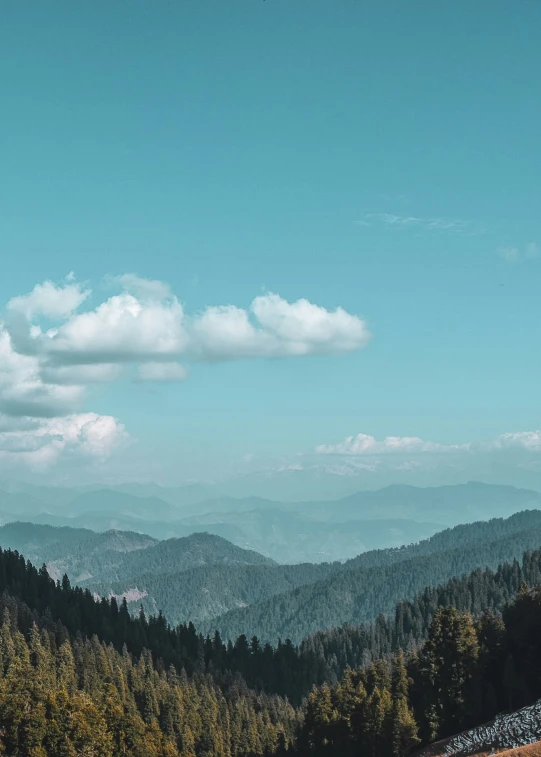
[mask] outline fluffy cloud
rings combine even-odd
[[[187,327],[190,335],[189,352],[201,359],[228,359],[244,357],[281,357],[350,352],[363,347],[369,342],[370,334],[364,321],[340,308],[329,311],[304,299],[291,303],[272,293],[254,298],[249,311],[233,306],[209,307],[200,315],[192,319]]]
[[[251,308],[262,329],[275,339],[278,352],[283,350],[283,354],[336,353],[353,351],[366,345],[370,337],[366,324],[358,317],[350,314],[341,308],[331,312],[304,299],[300,299],[290,304],[274,293],[254,298]]]
[[[112,296],[93,310],[72,314],[59,327],[43,332],[38,325],[13,319],[8,324],[14,346],[20,353],[40,356],[43,365],[49,366],[127,363],[163,362],[185,356],[198,360],[226,360],[238,358],[273,357],[349,352],[364,347],[371,336],[364,321],[340,308],[330,311],[302,299],[290,303],[272,292],[255,298],[248,311],[232,305],[207,307],[202,313],[187,317],[181,304],[161,282],[146,282],[133,276],[123,276],[116,281],[131,290]],[[59,298],[64,298],[64,290],[58,289]]]
[[[76,385],[46,384],[41,377],[41,367],[39,361],[35,356],[21,355],[14,350],[11,337],[5,327],[0,324],[0,413],[8,416],[21,417],[50,418],[67,414],[74,411],[82,399],[84,391],[81,386]]]
[[[98,459],[108,456],[113,450],[126,442],[129,438],[123,426],[113,416],[105,416],[94,413],[80,413],[60,418],[42,419],[28,424],[26,428],[15,424],[0,426],[0,460],[4,461],[21,462],[39,467],[46,467],[57,461],[61,455],[70,454],[90,456]]]
[[[35,337],[40,343],[40,353],[50,364],[67,365],[102,363],[127,363],[159,358],[170,358],[182,353],[186,349],[187,339],[183,324],[182,306],[174,299],[170,302],[142,300],[129,293],[124,293],[112,297],[92,311],[74,315],[57,329]]]
[[[50,281],[36,285],[31,292],[26,295],[14,297],[8,302],[8,310],[14,312],[21,313],[26,319],[31,320],[36,316],[43,316],[54,320],[64,318],[76,310],[90,294],[90,290],[83,288],[79,283],[68,283],[58,286]]]
[[[316,449],[316,454],[332,454],[356,456],[361,455],[376,455],[394,453],[412,454],[417,453],[437,453],[470,449],[468,444],[458,445],[444,445],[433,442],[425,441],[417,437],[400,437],[390,436],[378,441],[372,436],[360,433],[355,436],[346,437],[343,441],[333,445],[319,445]]]
[[[18,354],[13,348],[10,335],[6,328],[0,323],[0,461],[12,464],[19,462],[33,467],[47,467],[66,454],[77,454],[99,458],[106,456],[128,438],[124,428],[115,418],[94,413],[75,413],[83,400],[85,389],[81,383],[99,379],[95,372],[103,370],[106,366],[83,366],[84,376],[56,376],[57,383],[46,383],[38,357]]]
[[[290,303],[273,292],[256,297],[247,310],[233,305],[211,306],[196,314],[187,316],[180,301],[163,282],[143,279],[133,274],[107,278],[105,283],[120,290],[92,308],[80,311],[92,293],[89,288],[76,282],[71,274],[61,285],[48,281],[36,285],[28,294],[14,297],[8,302],[4,323],[0,322],[0,419],[12,419],[0,427],[2,456],[18,454],[34,464],[48,464],[65,452],[76,448],[82,453],[97,456],[108,454],[125,431],[115,418],[81,412],[89,385],[117,380],[135,371],[138,381],[179,382],[187,378],[188,370],[178,359],[204,362],[242,358],[270,358],[348,352],[364,347],[371,336],[364,320],[339,307],[331,311],[303,299]]]

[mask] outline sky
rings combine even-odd
[[[541,6],[537,0],[438,3],[415,0],[201,0],[196,3],[140,0],[74,2],[28,0],[3,7],[0,40],[2,86],[0,216],[0,474],[51,480],[155,480],[173,483],[304,464],[365,465],[366,459],[392,459],[388,474],[412,460],[467,458],[470,478],[478,452],[519,455],[516,463],[541,471],[541,332],[541,101],[539,96]]]

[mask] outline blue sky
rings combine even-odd
[[[45,281],[92,291],[76,312],[94,309],[123,288],[109,279],[127,274],[164,282],[190,317],[221,304],[248,310],[253,299],[272,291],[291,304],[302,298],[332,313],[338,307],[361,319],[372,336],[366,345],[295,357],[248,357],[232,360],[186,359],[190,373],[184,381],[133,381],[133,372],[97,384],[88,382],[58,418],[87,413],[117,419],[133,443],[83,465],[123,476],[147,475],[181,479],[207,475],[272,459],[286,460],[355,435],[414,437],[445,445],[487,442],[506,434],[540,429],[541,194],[540,161],[541,103],[537,94],[541,57],[538,36],[541,8],[537,0],[444,3],[299,0],[203,0],[199,2],[65,2],[29,0],[4,7],[0,38],[2,80],[0,234],[3,265],[0,299],[7,325],[10,301]],[[54,476],[65,464],[64,430],[48,426],[38,441],[24,437],[5,459],[31,471],[36,462],[25,446],[61,441],[46,475]],[[41,310],[33,326],[51,327]],[[17,424],[34,418],[9,411]],[[0,389],[9,400],[11,389],[6,379]]]

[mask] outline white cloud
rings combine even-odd
[[[270,347],[270,340],[267,334],[258,334],[256,329],[250,321],[246,310],[230,305],[208,307],[202,314],[192,320],[191,329],[190,351],[197,357],[201,359],[227,359],[251,356],[263,353]]]
[[[46,281],[41,284],[37,284],[29,294],[12,298],[7,305],[8,310],[22,314],[29,322],[36,316],[42,316],[52,319],[61,319],[71,314],[85,301],[90,294],[90,290],[84,289],[82,285],[77,283],[68,283],[64,285],[57,286],[50,281]]]
[[[127,292],[110,298],[94,310],[74,315],[56,330],[39,335],[41,353],[53,364],[125,363],[151,359],[173,357],[183,352],[187,345],[187,339],[183,326],[183,314],[182,307],[175,298],[170,302],[151,301],[146,303]]]
[[[47,467],[58,461],[61,456],[68,454],[81,455],[100,459],[108,456],[113,450],[126,442],[129,438],[122,424],[115,417],[99,415],[95,413],[81,413],[60,418],[42,419],[27,429],[14,427],[9,430],[0,431],[0,460],[23,463],[42,468]]]
[[[71,376],[77,383],[70,383],[67,376],[57,376],[58,383],[47,383],[43,379],[39,359],[35,356],[21,355],[14,350],[8,330],[0,322],[0,460],[8,465],[21,464],[32,467],[45,468],[57,462],[61,456],[76,454],[94,458],[101,458],[111,453],[120,443],[128,438],[123,426],[115,418],[94,413],[75,413],[84,398],[85,388],[82,384],[98,378],[96,371],[104,370],[104,366],[70,367],[66,370],[84,371],[84,375]]]
[[[172,362],[161,363],[157,362],[150,362],[140,366],[138,372],[138,381],[145,381],[170,382],[177,382],[182,381],[188,376],[188,371],[186,367],[178,363]]]
[[[304,299],[290,303],[273,292],[255,298],[250,307],[250,312],[232,305],[207,308],[201,315],[193,319],[190,325],[191,342],[189,350],[202,359],[229,359],[243,357],[278,357],[341,353],[356,350],[366,346],[370,338],[370,333],[365,322],[357,316],[349,314],[341,308],[329,311]],[[254,316],[255,324],[250,320],[250,313]]]
[[[303,299],[290,303],[273,292],[256,297],[248,310],[232,305],[207,307],[202,313],[189,317],[185,315],[182,305],[165,284],[155,281],[146,281],[130,274],[112,279],[126,289],[122,293],[112,296],[92,310],[81,313],[72,313],[56,328],[43,331],[38,323],[13,319],[8,323],[13,345],[22,355],[39,355],[42,366],[47,368],[72,365],[141,363],[175,361],[182,355],[198,360],[226,360],[244,357],[277,357],[348,352],[364,347],[371,336],[364,320],[339,307],[331,311]],[[67,307],[63,301],[65,288],[52,288],[49,311],[55,310],[54,296],[58,297],[57,312]],[[55,380],[49,369],[48,380]],[[28,308],[25,312],[39,312]]]
[[[470,453],[475,454],[496,452],[500,450],[520,450],[526,452],[541,452],[541,430],[513,432],[504,433],[493,439],[484,442],[474,443],[469,442],[449,445],[424,440],[417,437],[402,437],[390,436],[378,441],[374,436],[361,433],[354,436],[346,437],[343,441],[333,444],[324,444],[317,446],[315,452],[321,455],[364,456],[374,456],[390,454],[457,453]]]
[[[519,449],[529,451],[541,451],[541,429],[534,431],[510,432],[502,434],[489,444],[492,449]]]
[[[21,417],[35,417],[44,418],[67,414],[75,410],[82,398],[84,391],[81,386],[53,384],[45,384],[41,378],[39,360],[34,356],[22,355],[14,351],[10,335],[5,327],[0,323],[0,413],[8,416]]]
[[[350,314],[341,308],[331,311],[311,303],[304,298],[291,303],[272,293],[254,298],[251,308],[260,325],[285,347],[284,354],[299,354],[349,352],[365,346],[370,338],[370,334],[366,325],[359,317]]]
[[[83,454],[105,455],[115,447],[107,441],[126,434],[117,420],[109,416],[82,413],[88,386],[118,380],[135,364],[139,381],[183,381],[189,370],[177,360],[207,361],[243,358],[267,358],[348,352],[365,346],[370,337],[366,322],[342,309],[328,310],[305,299],[289,302],[273,292],[256,297],[247,310],[233,305],[210,306],[199,313],[187,316],[180,301],[163,282],[143,279],[133,274],[111,277],[105,282],[122,290],[86,311],[79,310],[92,292],[70,275],[59,285],[47,281],[36,285],[29,294],[12,298],[8,303],[6,321],[0,324],[0,427],[2,456],[19,454],[31,464],[48,465],[67,451],[76,448]],[[47,321],[56,321],[53,327]]]
[[[469,449],[469,445],[444,445],[433,442],[425,441],[417,437],[402,437],[390,436],[378,441],[375,437],[361,433],[354,436],[346,437],[343,441],[336,444],[316,446],[316,454],[361,455],[376,455],[394,453],[436,453]]]

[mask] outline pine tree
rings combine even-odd
[[[466,613],[462,614],[452,607],[439,609],[434,617],[430,627],[428,640],[424,647],[420,661],[426,687],[426,716],[428,736],[431,740],[451,734],[461,729],[467,722],[468,707],[472,694],[472,683],[479,653],[479,647],[474,625],[470,615]]]
[[[409,753],[413,747],[419,744],[418,729],[413,713],[408,704],[409,683],[403,652],[399,651],[394,658],[392,670],[392,703],[391,726],[391,747],[393,757],[403,757]]]

